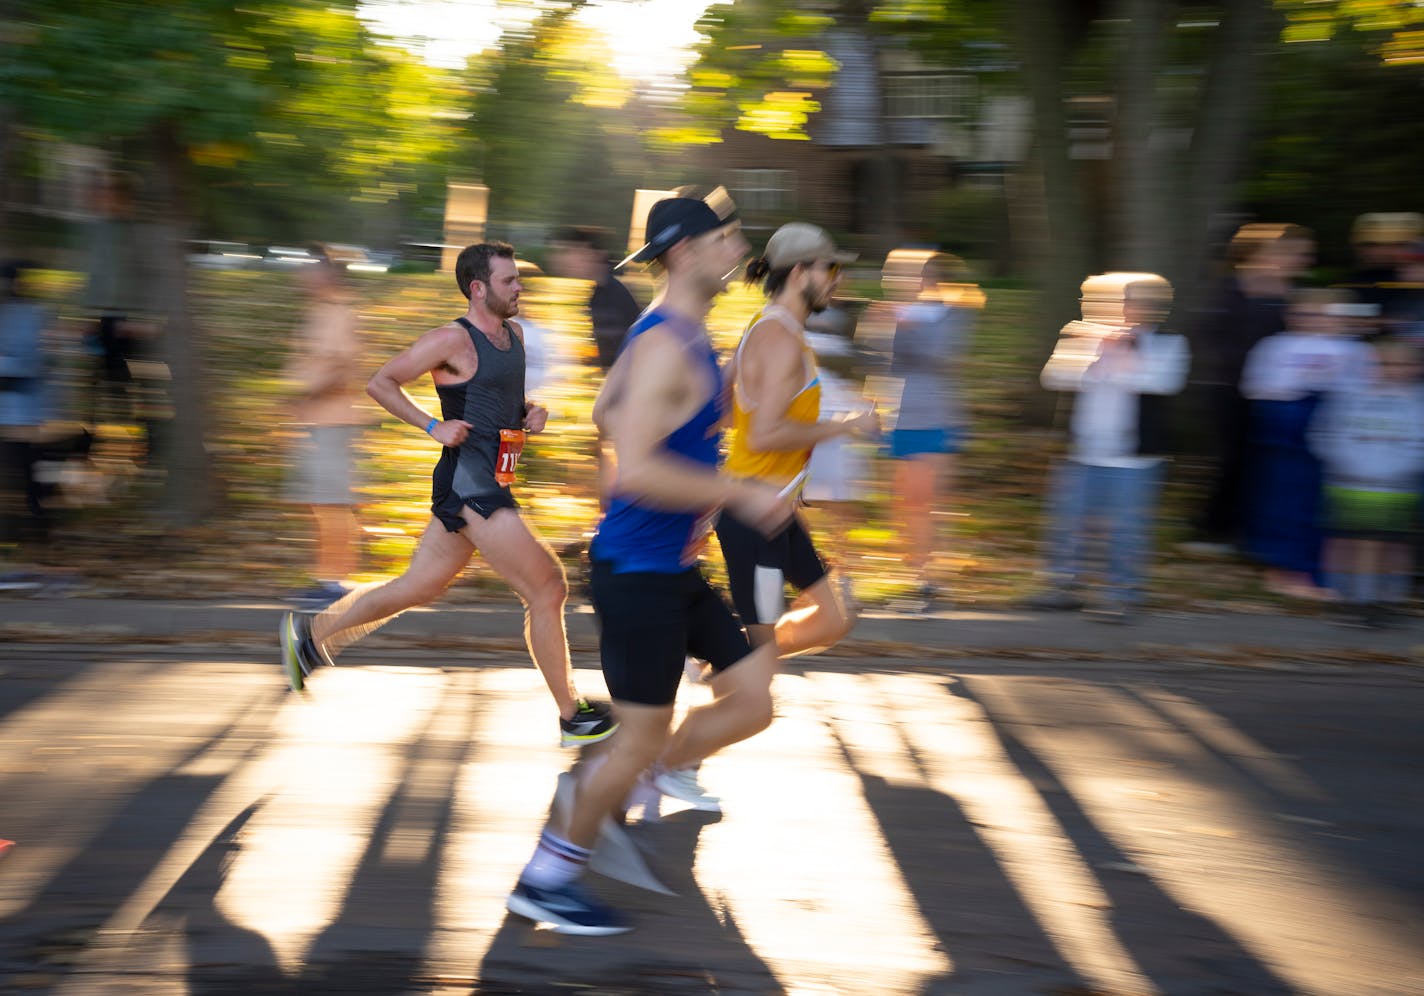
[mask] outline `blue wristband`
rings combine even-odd
[[[437,418],[432,418],[426,426],[424,431],[428,434],[430,434],[434,427],[438,425],[441,421]]]

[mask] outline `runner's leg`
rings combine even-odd
[[[311,634],[314,641],[336,651],[362,638],[401,612],[436,600],[467,565],[475,549],[461,533],[449,533],[438,519],[431,518],[405,571],[398,577],[358,588],[312,618]]]
[[[781,658],[823,651],[836,644],[848,634],[856,621],[854,606],[846,604],[829,573],[804,590],[790,609],[775,624],[774,633],[777,650]],[[749,626],[749,634],[755,646],[763,642],[751,636]]]
[[[558,706],[561,719],[571,719],[577,711],[578,695],[573,684],[564,613],[568,590],[564,571],[551,547],[533,531],[514,509],[499,508],[487,521],[471,510],[465,509],[466,527],[462,532],[522,600],[526,609],[525,638],[531,657],[541,673]]]
[[[671,737],[661,759],[662,766],[674,770],[689,766],[732,744],[747,739],[770,726],[775,710],[770,686],[778,668],[778,660],[774,646],[768,644],[755,649],[746,657],[711,678],[710,683],[714,696],[713,702],[691,709]]]

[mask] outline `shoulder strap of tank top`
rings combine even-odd
[[[499,350],[482,331],[464,316],[459,316],[454,321],[465,329],[470,336],[476,347],[479,351],[481,339],[495,353],[506,354],[511,350]],[[503,329],[510,338],[512,351],[514,343],[518,342],[521,352],[524,352],[523,341],[513,331],[508,320],[503,320],[502,325]]]
[[[750,412],[755,406],[748,403],[740,384],[740,366],[743,349],[755,329],[768,320],[776,320],[802,339],[803,365],[808,382],[801,388],[802,393],[814,383],[817,375],[813,351],[805,339],[804,327],[785,306],[777,304],[766,304],[747,328],[742,337],[733,356],[733,390],[742,403],[742,407]]]

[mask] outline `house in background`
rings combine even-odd
[[[940,227],[958,193],[966,203],[1000,201],[1006,176],[1018,167],[1027,152],[1030,122],[1027,98],[983,92],[980,73],[926,65],[911,51],[889,47],[861,33],[836,30],[816,42],[838,65],[829,86],[813,95],[822,107],[806,124],[807,140],[774,139],[728,126],[720,143],[703,149],[701,166],[731,191],[754,243],[791,217],[814,221],[863,249],[881,251],[906,242],[943,243]]]

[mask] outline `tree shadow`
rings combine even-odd
[[[921,915],[954,967],[947,976],[926,982],[926,993],[959,993],[977,991],[976,987],[1013,982],[1002,992],[1087,992],[1086,984],[1054,948],[957,801],[933,789],[895,784],[860,769],[837,734],[846,765],[859,777],[862,792]],[[918,763],[913,746],[905,742],[906,753]]]
[[[1010,760],[1036,791],[1110,900],[1110,921],[1116,935],[1143,973],[1165,993],[1201,991],[1203,974],[1213,979],[1211,992],[1263,996],[1289,996],[1294,990],[1211,919],[1186,910],[1147,873],[1136,871],[1137,863],[1100,830],[1052,768],[1013,732],[1012,725],[995,713],[992,703],[978,698],[962,682],[947,686],[947,694],[966,698],[983,711]]]
[[[93,836],[89,845],[82,848],[45,883],[25,909],[0,928],[0,946],[16,950],[45,948],[48,938],[63,937],[65,946],[86,948],[124,900],[140,888],[153,869],[153,855],[162,856],[178,843],[200,810],[232,773],[194,774],[187,771],[191,763],[236,734],[254,714],[270,710],[270,703],[259,698],[223,727],[177,759],[170,770],[144,784]],[[257,754],[262,745],[254,738],[231,769],[240,770]]]
[[[1284,685],[1273,675],[1268,678],[1239,677],[1238,682],[1270,681],[1272,707],[1263,707],[1261,697],[1232,689],[1194,689],[1189,698],[1303,778],[1315,792],[1298,792],[1262,777],[1258,768],[1245,764],[1228,749],[1207,739],[1151,697],[1137,692],[1135,697],[1272,799],[1275,810],[1288,815],[1318,847],[1416,901],[1424,900],[1424,865],[1417,860],[1419,839],[1424,830],[1424,809],[1419,804],[1418,759],[1424,756],[1424,727],[1417,719],[1424,707],[1424,691],[1414,678],[1374,675],[1372,681],[1333,682],[1327,695],[1314,683]]]

